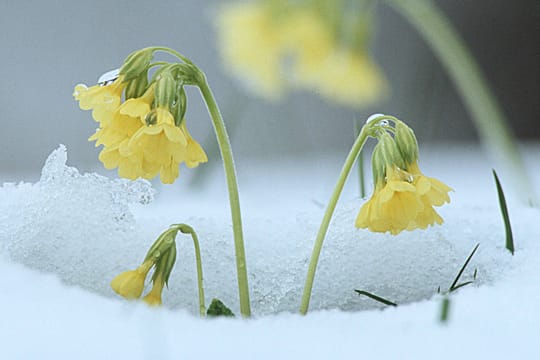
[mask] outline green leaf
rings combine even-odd
[[[360,295],[364,295],[372,299],[389,306],[397,306],[397,304],[393,302],[379,296],[373,294],[366,291],[360,290],[355,290],[357,289],[353,290],[358,293]]]
[[[512,231],[510,223],[508,211],[506,202],[504,194],[499,180],[495,170],[492,170],[496,185],[497,189],[500,207],[505,226],[506,236],[506,247],[511,253],[513,256],[515,250],[514,245]]]
[[[224,306],[223,302],[218,299],[214,298],[211,303],[207,310],[207,316],[212,317],[224,316],[227,317],[233,317],[235,316],[233,312],[225,305]]]

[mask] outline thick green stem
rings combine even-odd
[[[505,118],[472,56],[459,36],[445,16],[435,6],[431,0],[386,0],[387,3],[393,7],[404,16],[421,35],[431,48],[448,72],[471,115],[481,140],[489,152],[510,172],[514,174],[516,188],[524,198],[534,202],[533,188],[528,177],[510,128]]]
[[[316,270],[320,254],[327,231],[333,214],[339,198],[347,178],[353,166],[356,159],[360,153],[365,142],[366,142],[368,135],[368,130],[367,126],[364,126],[352,147],[344,164],[333,192],[328,204],[321,224],[316,238],[305,282],[300,308],[300,313],[305,315],[308,311],[311,294]]]
[[[204,295],[203,278],[202,261],[200,252],[200,248],[197,234],[192,227],[186,224],[179,224],[175,225],[183,234],[190,234],[192,238],[194,245],[195,256],[196,260],[197,276],[198,289],[199,301],[199,309],[201,318],[206,316],[205,297]]]
[[[201,71],[198,84],[212,120],[218,143],[221,152],[227,184],[228,188],[233,227],[239,293],[240,309],[241,314],[245,317],[249,317],[251,314],[248,281],[242,227],[239,198],[235,169],[231,147],[225,126],[217,104],[204,76]]]

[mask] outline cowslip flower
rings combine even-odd
[[[372,196],[362,207],[357,217],[355,224],[357,228],[366,228],[374,232],[389,232],[395,236],[404,230],[424,229],[433,224],[442,224],[443,220],[433,207],[450,202],[448,192],[452,190],[449,186],[436,179],[425,176],[420,170],[418,164],[418,147],[416,139],[412,130],[402,122],[396,119],[396,126],[393,130],[394,138],[385,131],[379,132],[377,136],[379,141],[374,150],[372,163],[375,186]]]
[[[104,85],[99,84],[89,87],[83,84],[76,84],[73,95],[76,100],[79,101],[79,105],[82,110],[92,110],[92,115],[95,120],[101,124],[109,121],[113,113],[119,106],[121,102],[122,93],[126,85],[123,81],[123,76],[120,76],[110,84]]]
[[[140,266],[134,270],[124,272],[118,275],[112,280],[110,285],[115,292],[123,297],[127,299],[136,299],[140,297],[143,291],[144,287],[145,280],[149,271],[153,264],[153,260],[147,260]]]
[[[178,177],[180,163],[185,162],[188,167],[193,167],[208,160],[203,148],[190,136],[184,120],[180,127],[176,126],[174,116],[166,109],[158,107],[155,111],[156,123],[141,127],[132,135],[130,139],[119,147],[118,156],[129,160],[132,165],[130,169],[134,172],[130,174],[134,178],[141,177],[149,179],[154,178],[159,173],[161,181],[165,183],[172,183]]]
[[[152,288],[148,294],[143,297],[144,302],[151,306],[162,306],[162,291],[165,283],[163,277],[161,273],[159,273],[154,280]]]
[[[374,192],[371,198],[362,207],[355,223],[356,227],[361,228],[366,228],[374,232],[389,232],[395,235],[406,229],[411,229],[419,214],[423,212],[425,205],[417,192],[417,188],[413,185],[411,175],[395,166],[388,166],[386,170],[386,179],[380,181],[376,184]]]

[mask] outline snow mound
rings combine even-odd
[[[147,181],[111,180],[95,174],[80,174],[77,169],[66,166],[67,154],[64,146],[60,146],[46,161],[40,181],[35,184],[5,184],[0,189],[0,245],[13,261],[41,271],[55,274],[65,283],[123,301],[114,294],[109,285],[111,279],[120,272],[137,267],[155,238],[172,223],[185,222],[194,227],[200,238],[207,305],[212,297],[218,297],[238,313],[238,301],[232,231],[226,203],[216,206],[216,197],[193,194],[171,199],[170,204],[152,203],[154,191]],[[338,308],[353,311],[383,307],[379,303],[355,293],[355,289],[365,290],[400,304],[410,303],[433,297],[439,289],[446,291],[475,244],[480,242],[480,247],[462,277],[462,282],[471,280],[476,269],[477,278],[473,286],[493,283],[514,266],[510,255],[504,248],[504,230],[496,202],[478,202],[462,201],[456,192],[452,204],[439,209],[446,223],[423,231],[405,232],[397,236],[372,233],[354,228],[354,220],[364,200],[353,198],[339,205],[325,242],[315,280],[310,310]],[[272,217],[244,211],[244,227],[253,312],[258,315],[297,311],[315,236],[323,214],[323,208],[315,208],[291,216],[287,211]],[[179,234],[177,240],[178,253],[176,265],[164,294],[164,305],[197,313],[198,303],[193,245],[189,236]],[[538,230],[527,225],[535,222],[538,214],[536,210],[522,212],[514,221],[514,229],[525,229],[526,234],[515,233],[518,254],[528,238],[538,237]],[[224,212],[207,215],[200,211],[188,216],[190,208],[209,209],[223,206]]]
[[[101,292],[108,284],[108,278],[116,258],[123,256],[123,249],[138,237],[138,226],[128,207],[134,203],[150,203],[153,199],[154,191],[148,181],[111,180],[96,174],[87,174],[81,175],[77,169],[66,166],[67,154],[65,146],[61,145],[48,156],[42,171],[40,181],[35,184],[21,183],[17,185],[6,183],[0,189],[0,245],[13,260],[38,270],[55,273],[68,284],[77,284],[94,291]]]

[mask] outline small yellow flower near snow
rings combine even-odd
[[[159,273],[153,282],[153,286],[149,293],[143,297],[143,301],[149,305],[152,306],[161,306],[162,304],[162,292],[164,285],[163,277],[161,273]]]
[[[375,188],[371,197],[361,208],[355,223],[356,227],[369,229],[374,232],[389,232],[395,236],[404,230],[424,229],[433,224],[442,224],[443,220],[433,207],[442,205],[451,201],[448,193],[453,189],[436,179],[425,176],[420,170],[418,164],[418,147],[416,138],[413,131],[402,122],[394,118],[395,128],[391,131],[395,134],[393,138],[386,130],[376,130],[374,135],[379,141],[373,152],[373,172]]]
[[[148,273],[153,264],[153,260],[147,260],[140,266],[134,270],[124,272],[118,275],[112,280],[110,285],[115,292],[123,297],[127,299],[136,299],[140,297],[143,291],[144,287],[145,280]]]

